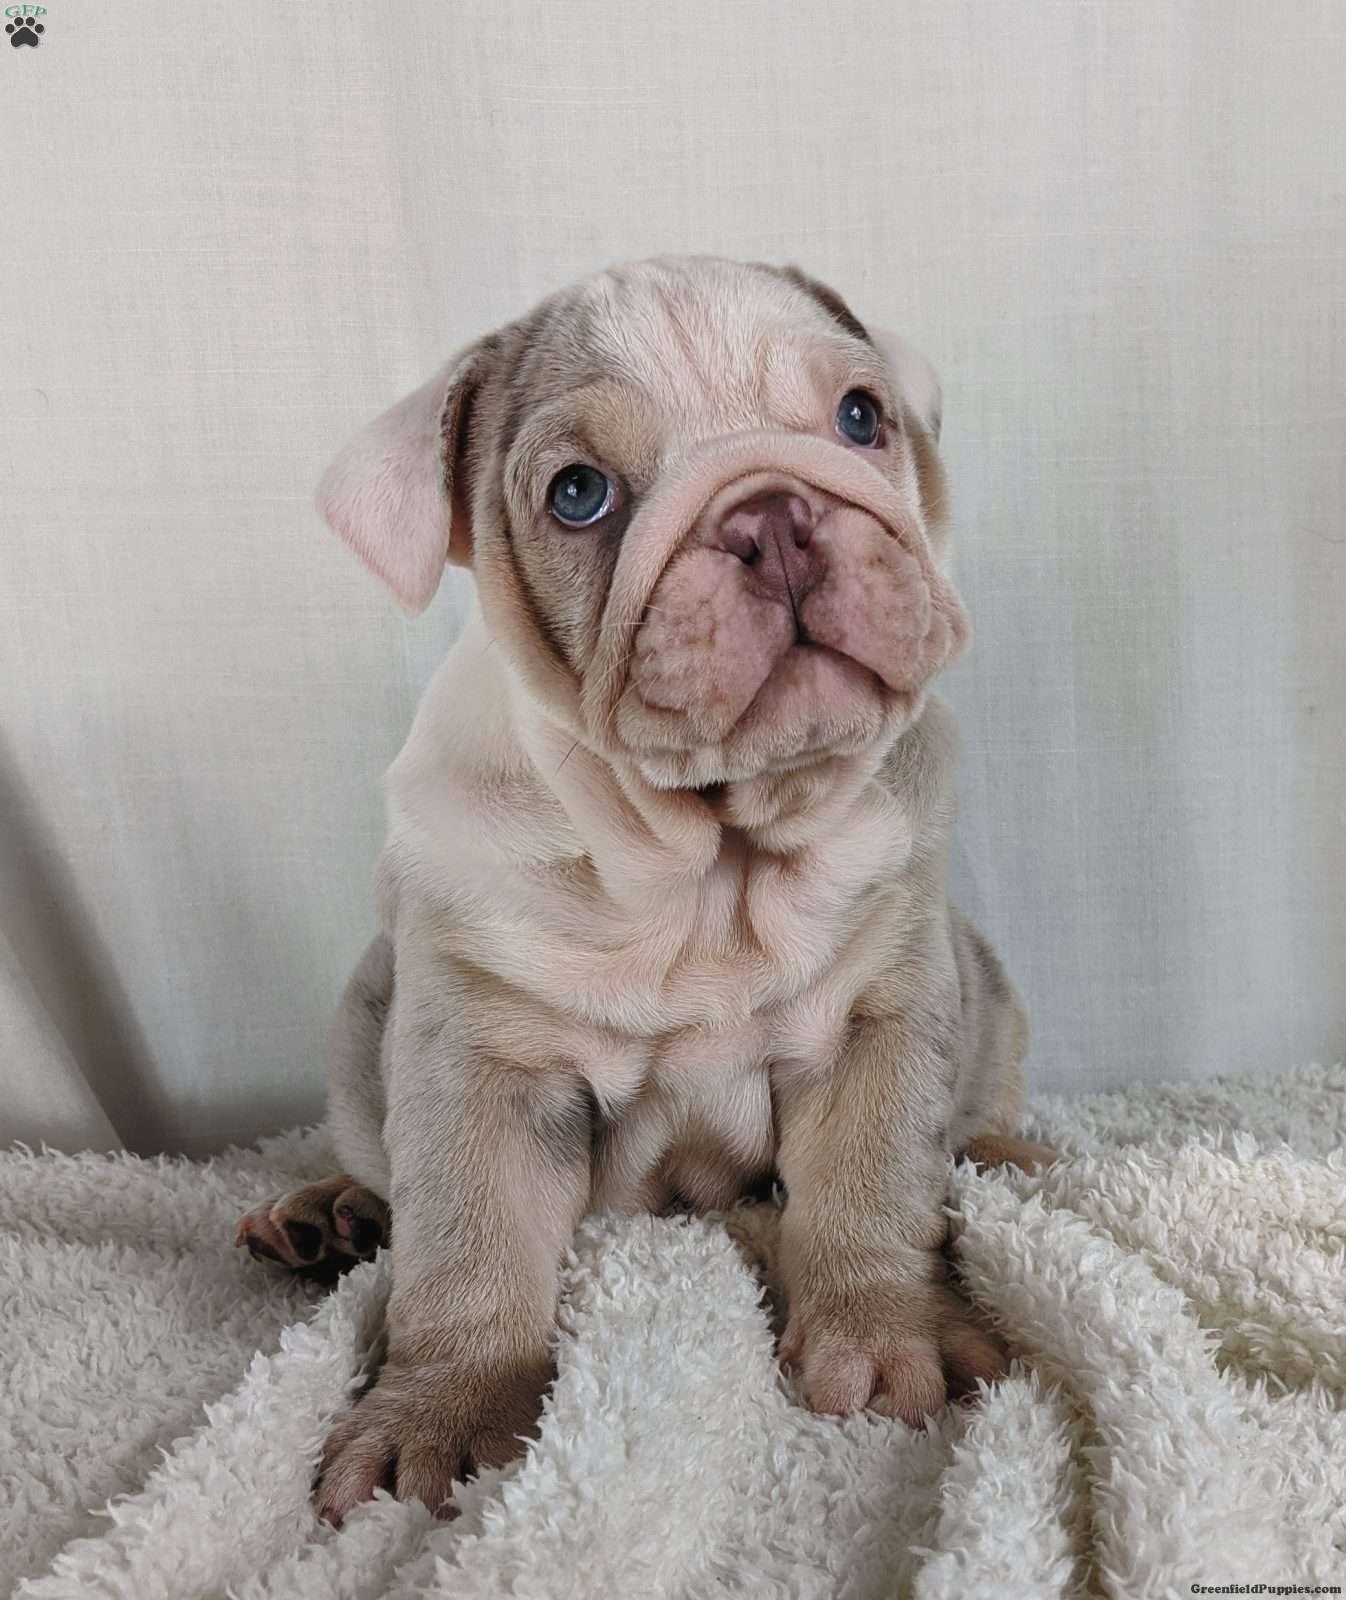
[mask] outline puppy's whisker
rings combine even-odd
[[[650,605],[645,608],[640,618],[633,621],[623,620],[601,624],[601,631],[605,633],[618,632],[626,630],[632,633],[637,631],[647,616],[665,614],[669,608]]]

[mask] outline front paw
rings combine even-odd
[[[800,1371],[804,1401],[813,1411],[840,1416],[867,1407],[917,1427],[951,1401],[976,1395],[978,1379],[990,1383],[1003,1376],[1008,1365],[1003,1347],[962,1296],[941,1282],[881,1289],[841,1290],[804,1301],[792,1312],[780,1350],[781,1362]]]
[[[540,1353],[536,1358],[489,1371],[458,1363],[388,1365],[350,1413],[339,1419],[327,1441],[314,1494],[316,1510],[323,1519],[339,1525],[350,1510],[382,1487],[403,1500],[417,1499],[436,1512],[449,1500],[454,1484],[474,1476],[481,1468],[501,1466],[523,1453],[527,1440],[535,1436],[542,1396],[553,1374],[549,1357]]]

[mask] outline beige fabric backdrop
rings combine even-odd
[[[0,1136],[199,1149],[317,1112],[327,1012],[372,923],[370,877],[382,827],[378,781],[464,608],[459,581],[410,624],[318,526],[310,486],[351,426],[423,378],[448,350],[557,284],[611,259],[674,249],[803,262],[929,351],[941,371],[974,652],[947,682],[966,729],[959,891],[1004,948],[1035,1013],[1037,1081],[1078,1087],[1340,1056],[1346,1043],[1346,627],[1346,4],[1225,0],[821,5],[745,0],[197,5],[54,0],[39,49],[0,49],[3,132],[0,328]]]

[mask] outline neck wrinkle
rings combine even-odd
[[[582,731],[557,719],[511,675],[519,740],[540,781],[564,812],[606,893],[619,904],[642,902],[671,882],[706,873],[718,857],[722,829],[701,798],[686,791],[659,791],[644,781],[634,769],[610,759],[587,742]]]
[[[663,790],[644,780],[635,764],[599,751],[578,729],[543,707],[514,673],[509,674],[519,740],[540,781],[563,810],[605,893],[619,905],[647,905],[670,885],[709,873],[720,857],[727,832],[736,832],[750,849],[782,860],[797,856],[831,836],[860,802],[876,778],[886,746],[830,758],[803,772],[763,776],[730,784],[715,809],[693,790]]]
[[[730,786],[728,802],[750,846],[780,857],[799,855],[833,835],[874,781],[883,760],[884,747],[874,747],[850,755],[830,757],[811,768],[777,777],[766,776]]]

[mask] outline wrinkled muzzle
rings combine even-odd
[[[896,485],[855,451],[813,436],[771,431],[719,438],[685,458],[646,499],[627,531],[605,610],[601,658],[586,678],[584,719],[638,757],[684,756],[670,765],[670,781],[709,781],[831,750],[854,749],[917,708],[924,686],[967,642],[967,621],[956,592],[936,566],[923,522],[915,473]]]

